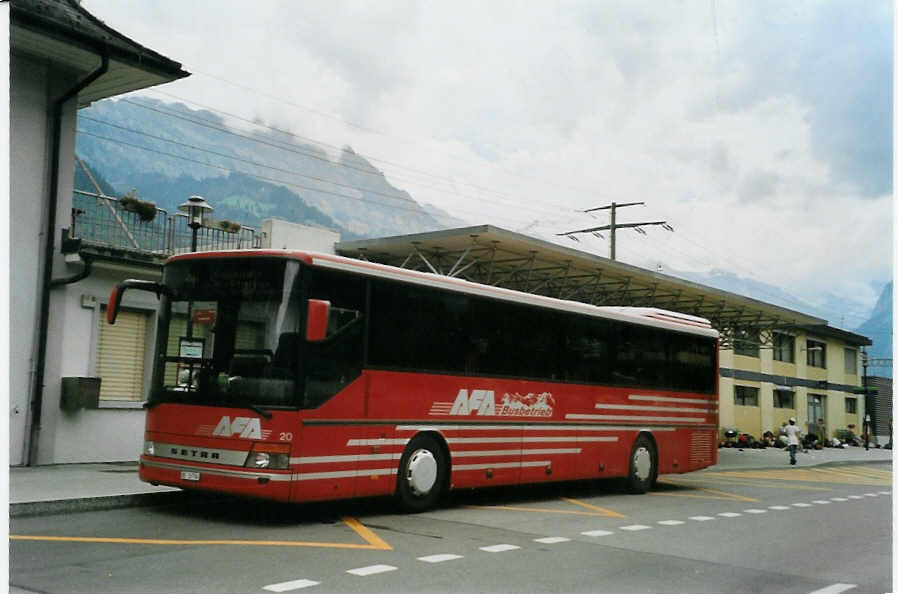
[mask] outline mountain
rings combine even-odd
[[[849,328],[866,317],[869,307],[860,302],[829,294],[824,296],[821,305],[812,304],[792,294],[778,286],[747,277],[742,277],[725,270],[713,269],[709,272],[700,272],[665,270],[664,273],[694,282],[776,305],[827,320],[832,327]]]
[[[396,235],[441,229],[447,227],[406,192],[389,183],[382,172],[348,146],[342,149],[333,158],[319,145],[302,141],[298,136],[268,128],[247,129],[212,112],[192,109],[184,105],[140,97],[101,101],[79,112],[77,153],[95,166],[110,184],[121,191],[135,187],[141,197],[167,207],[184,201],[191,194],[201,194],[216,209],[215,218],[228,218],[249,223],[261,217],[279,217],[296,222],[317,224],[302,217],[324,215],[331,225],[341,228],[347,238]],[[252,202],[262,196],[263,204]]]
[[[883,289],[870,318],[854,331],[871,338],[873,345],[867,349],[869,357],[875,359],[892,359],[893,340],[892,309],[893,288],[891,281]],[[868,370],[868,374],[887,377],[892,377],[891,365],[885,366],[871,366]]]

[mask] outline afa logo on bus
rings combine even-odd
[[[552,417],[555,404],[555,400],[551,393],[545,392],[538,394],[531,393],[524,395],[517,393],[505,393],[497,404],[494,390],[472,389],[460,389],[454,402],[434,402],[430,412],[431,415],[463,415],[537,417]]]
[[[263,436],[259,418],[235,417],[232,422],[229,416],[223,416],[214,430],[212,435],[216,436],[229,437],[236,435],[241,438],[258,439],[263,439]]]

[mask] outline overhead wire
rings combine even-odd
[[[173,111],[152,106],[126,99],[121,100],[137,107],[175,118],[230,135],[238,137],[277,149],[288,151],[299,155],[321,161],[333,166],[344,167],[382,178],[384,173],[341,162],[332,161],[325,156],[319,155],[301,150],[301,147],[291,143],[284,143],[270,139],[263,139],[256,136],[241,133],[208,120],[195,119]],[[512,203],[469,196],[456,191],[451,194],[454,198],[476,200],[480,203],[487,202],[506,207],[511,206],[542,215],[546,214],[550,211],[520,203]],[[436,192],[447,193],[448,190],[433,186],[424,186]],[[394,198],[414,202],[411,198],[393,196]],[[333,148],[334,145],[313,141]],[[280,132],[278,129],[262,125],[264,127]],[[554,208],[551,212],[556,215],[558,209]],[[141,131],[130,129],[133,133],[141,133]],[[365,192],[364,188],[356,186],[354,187]],[[355,154],[361,158],[368,158],[363,155]],[[159,140],[168,141],[160,136]],[[283,133],[295,136],[288,132]]]
[[[426,214],[425,210],[421,207],[415,208],[393,204],[386,204],[364,198],[312,187],[285,180],[268,177],[190,158],[185,156],[167,152],[118,139],[111,138],[78,128],[77,133],[125,146],[193,163],[228,173],[236,173],[249,176],[262,181],[266,181],[304,190],[330,195],[337,197],[400,210]]]
[[[306,136],[300,135],[293,132],[238,115],[224,110],[170,93],[156,89],[147,89],[146,91],[190,104],[215,113],[258,127],[267,129],[315,145],[331,149],[340,150],[342,147]],[[513,199],[500,191],[477,184],[433,173],[370,155],[366,153],[355,153],[370,162],[398,168],[405,171],[452,184],[466,186],[481,191],[487,192],[503,198]],[[533,202],[544,204],[550,208],[556,209],[557,205],[535,200]],[[370,172],[360,169],[362,172],[370,173]]]
[[[384,132],[371,127],[347,120],[335,114],[306,106],[285,99],[281,96],[244,85],[227,79],[223,77],[204,72],[195,68],[191,68],[192,73],[218,81],[249,92],[255,95],[261,95],[275,102],[335,120],[357,129],[384,137],[398,139],[417,144],[421,139],[407,138],[391,133]],[[580,192],[594,194],[596,189],[576,186],[555,181],[548,181],[536,176],[528,176],[519,172],[512,172],[499,168],[494,170],[557,187],[563,187]],[[444,151],[440,152],[453,159],[466,161],[469,159]]]

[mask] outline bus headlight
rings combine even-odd
[[[289,468],[289,458],[290,444],[276,444],[254,443],[248,454],[244,467],[248,468],[281,470]]]
[[[151,456],[155,456],[155,445],[153,441],[148,440],[144,442],[144,454]]]

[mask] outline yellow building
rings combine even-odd
[[[765,342],[754,336],[734,341],[734,346],[720,350],[720,431],[730,428],[759,437],[768,429],[777,435],[780,426],[791,417],[795,418],[802,431],[832,438],[841,430],[851,428],[860,436],[865,410],[862,392],[863,380],[860,347],[872,344],[866,337],[826,326],[818,326],[793,331],[772,331]]]

